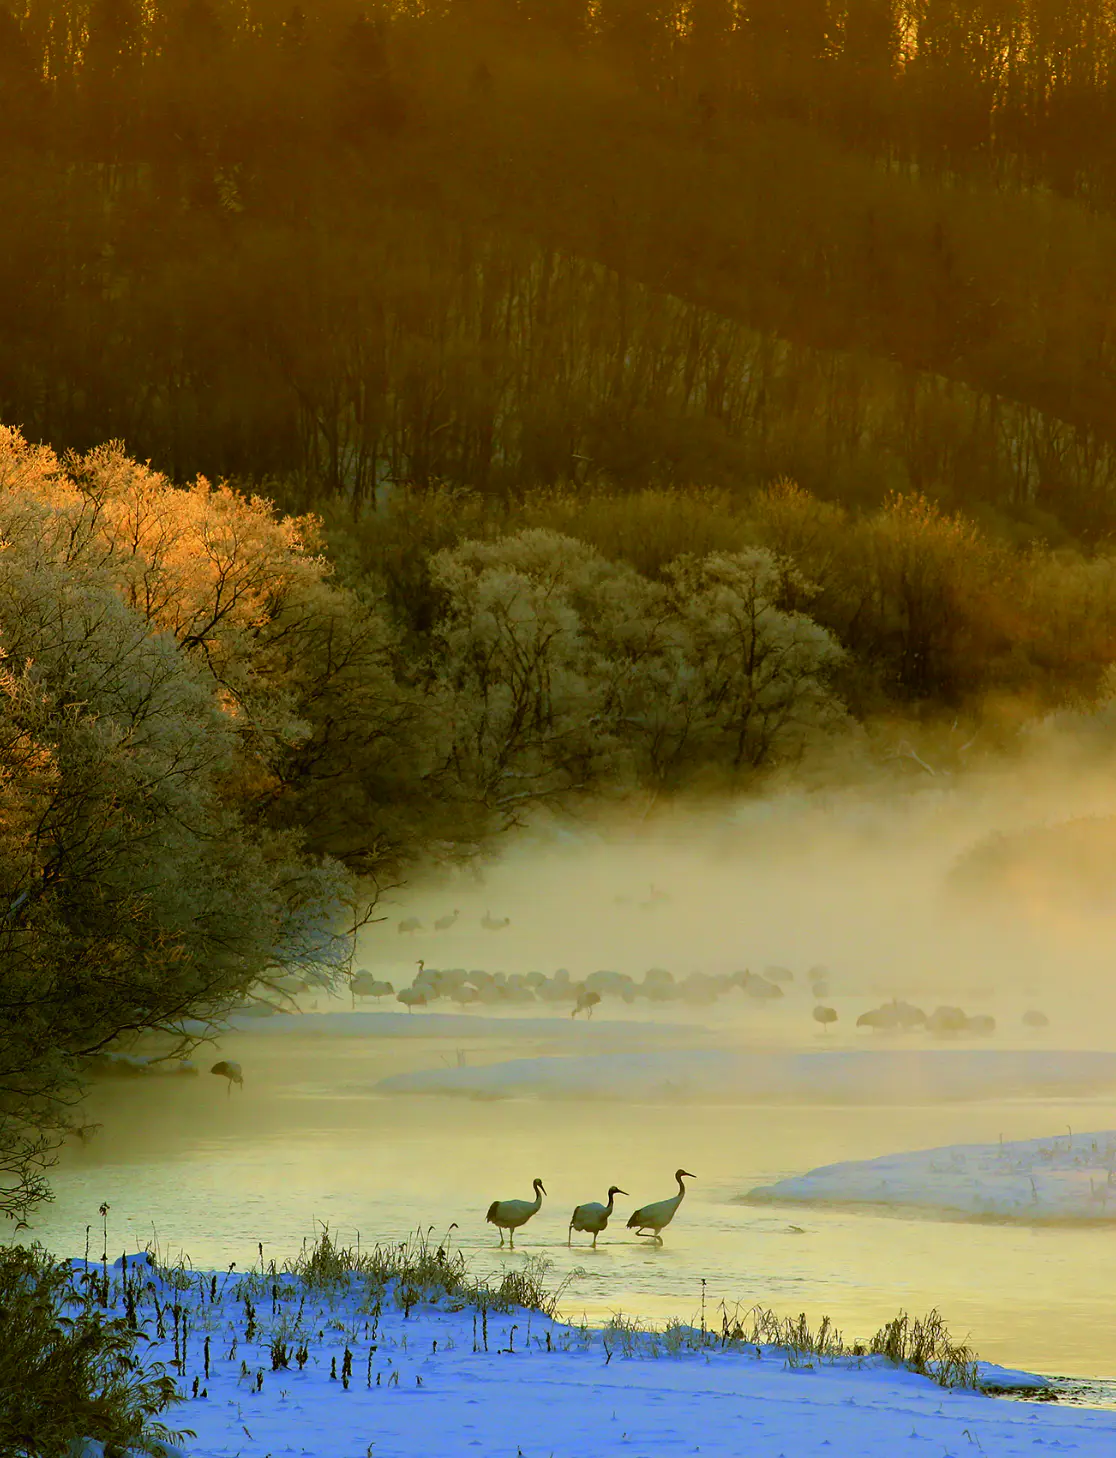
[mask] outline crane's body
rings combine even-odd
[[[596,1248],[598,1234],[604,1231],[613,1212],[615,1193],[628,1193],[618,1187],[609,1187],[607,1204],[591,1202],[576,1207],[571,1216],[568,1233],[568,1246],[572,1244],[572,1233],[575,1229],[593,1235],[592,1247]]]
[[[662,1245],[661,1232],[673,1219],[686,1193],[682,1177],[695,1178],[690,1172],[680,1169],[674,1174],[679,1187],[678,1195],[644,1206],[634,1212],[627,1222],[627,1228],[636,1230],[637,1235],[649,1235]]]
[[[503,1246],[503,1231],[508,1230],[510,1248],[514,1249],[514,1230],[524,1224],[540,1210],[545,1189],[542,1181],[536,1178],[533,1182],[535,1197],[534,1201],[522,1200],[510,1200],[494,1201],[489,1208],[486,1217],[487,1221],[496,1225],[500,1232],[500,1245]]]

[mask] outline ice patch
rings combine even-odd
[[[977,1217],[1032,1221],[1045,1220],[1116,1221],[1116,1130],[992,1144],[954,1145],[826,1166],[752,1190],[745,1198],[749,1202],[881,1205]]]

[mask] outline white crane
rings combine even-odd
[[[491,917],[490,911],[486,911],[485,915],[481,919],[481,923],[482,928],[492,931],[497,931],[505,928],[510,925],[510,917],[505,917],[501,919]]]
[[[532,1201],[513,1199],[493,1202],[487,1211],[486,1220],[500,1229],[500,1245],[503,1246],[503,1233],[506,1229],[509,1234],[509,1247],[514,1250],[514,1230],[524,1224],[540,1210],[543,1197],[546,1193],[542,1180],[537,1178],[532,1182],[536,1198]]]
[[[686,1193],[682,1177],[697,1178],[689,1172],[679,1168],[675,1174],[679,1189],[678,1195],[637,1209],[628,1220],[627,1228],[636,1230],[637,1235],[650,1234],[661,1246],[662,1242],[661,1232],[673,1219]]]
[[[231,1088],[234,1082],[243,1089],[243,1075],[241,1066],[238,1062],[230,1060],[221,1060],[211,1067],[210,1072],[215,1075],[222,1076],[228,1080],[227,1087],[227,1094],[231,1096]]]
[[[398,924],[398,932],[401,934],[412,934],[422,929],[422,924],[419,918],[412,916],[401,920]]]
[[[433,924],[435,930],[440,931],[446,930],[452,927],[460,915],[459,909],[455,909],[453,912],[442,916],[436,919]]]
[[[604,1231],[613,1212],[615,1193],[628,1194],[619,1187],[609,1187],[607,1204],[591,1202],[576,1207],[571,1216],[568,1234],[568,1246],[572,1244],[572,1230],[593,1234],[592,1248],[596,1248],[598,1235]]]

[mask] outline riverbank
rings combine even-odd
[[[976,1363],[938,1328],[904,1323],[864,1344],[843,1340],[829,1327],[777,1321],[770,1313],[730,1311],[710,1304],[699,1322],[643,1331],[622,1319],[597,1329],[560,1320],[541,1265],[528,1259],[496,1287],[472,1280],[460,1255],[427,1242],[340,1253],[325,1239],[285,1271],[261,1265],[249,1273],[193,1271],[188,1265],[160,1265],[139,1254],[107,1266],[74,1261],[75,1287],[119,1314],[134,1312],[147,1359],[165,1363],[185,1400],[165,1415],[189,1458],[261,1458],[286,1452],[325,1458],[445,1458],[476,1453],[479,1458],[579,1458],[587,1452],[625,1458],[701,1453],[706,1458],[891,1458],[898,1451],[962,1454],[1033,1455],[1036,1444],[1072,1449],[1082,1458],[1101,1458],[1116,1448],[1116,1414],[1044,1402],[999,1400],[971,1387],[939,1385],[954,1380],[1018,1389],[1035,1379]],[[869,1350],[882,1343],[922,1372]]]

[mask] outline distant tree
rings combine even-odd
[[[795,760],[808,745],[845,724],[845,713],[832,680],[845,655],[835,639],[804,614],[776,606],[792,570],[763,549],[679,559],[668,568],[666,583],[656,591],[656,611],[644,621],[655,624],[652,638],[641,643],[626,690],[623,719],[636,752],[640,778],[662,787],[678,788],[712,770],[734,775]]]
[[[496,824],[516,824],[531,807],[592,790],[613,743],[605,713],[608,674],[589,635],[584,631],[577,595],[636,577],[574,539],[538,529],[490,542],[471,541],[437,554],[431,562],[432,579],[445,604],[433,631],[433,667],[442,741],[442,774],[455,795]]]

